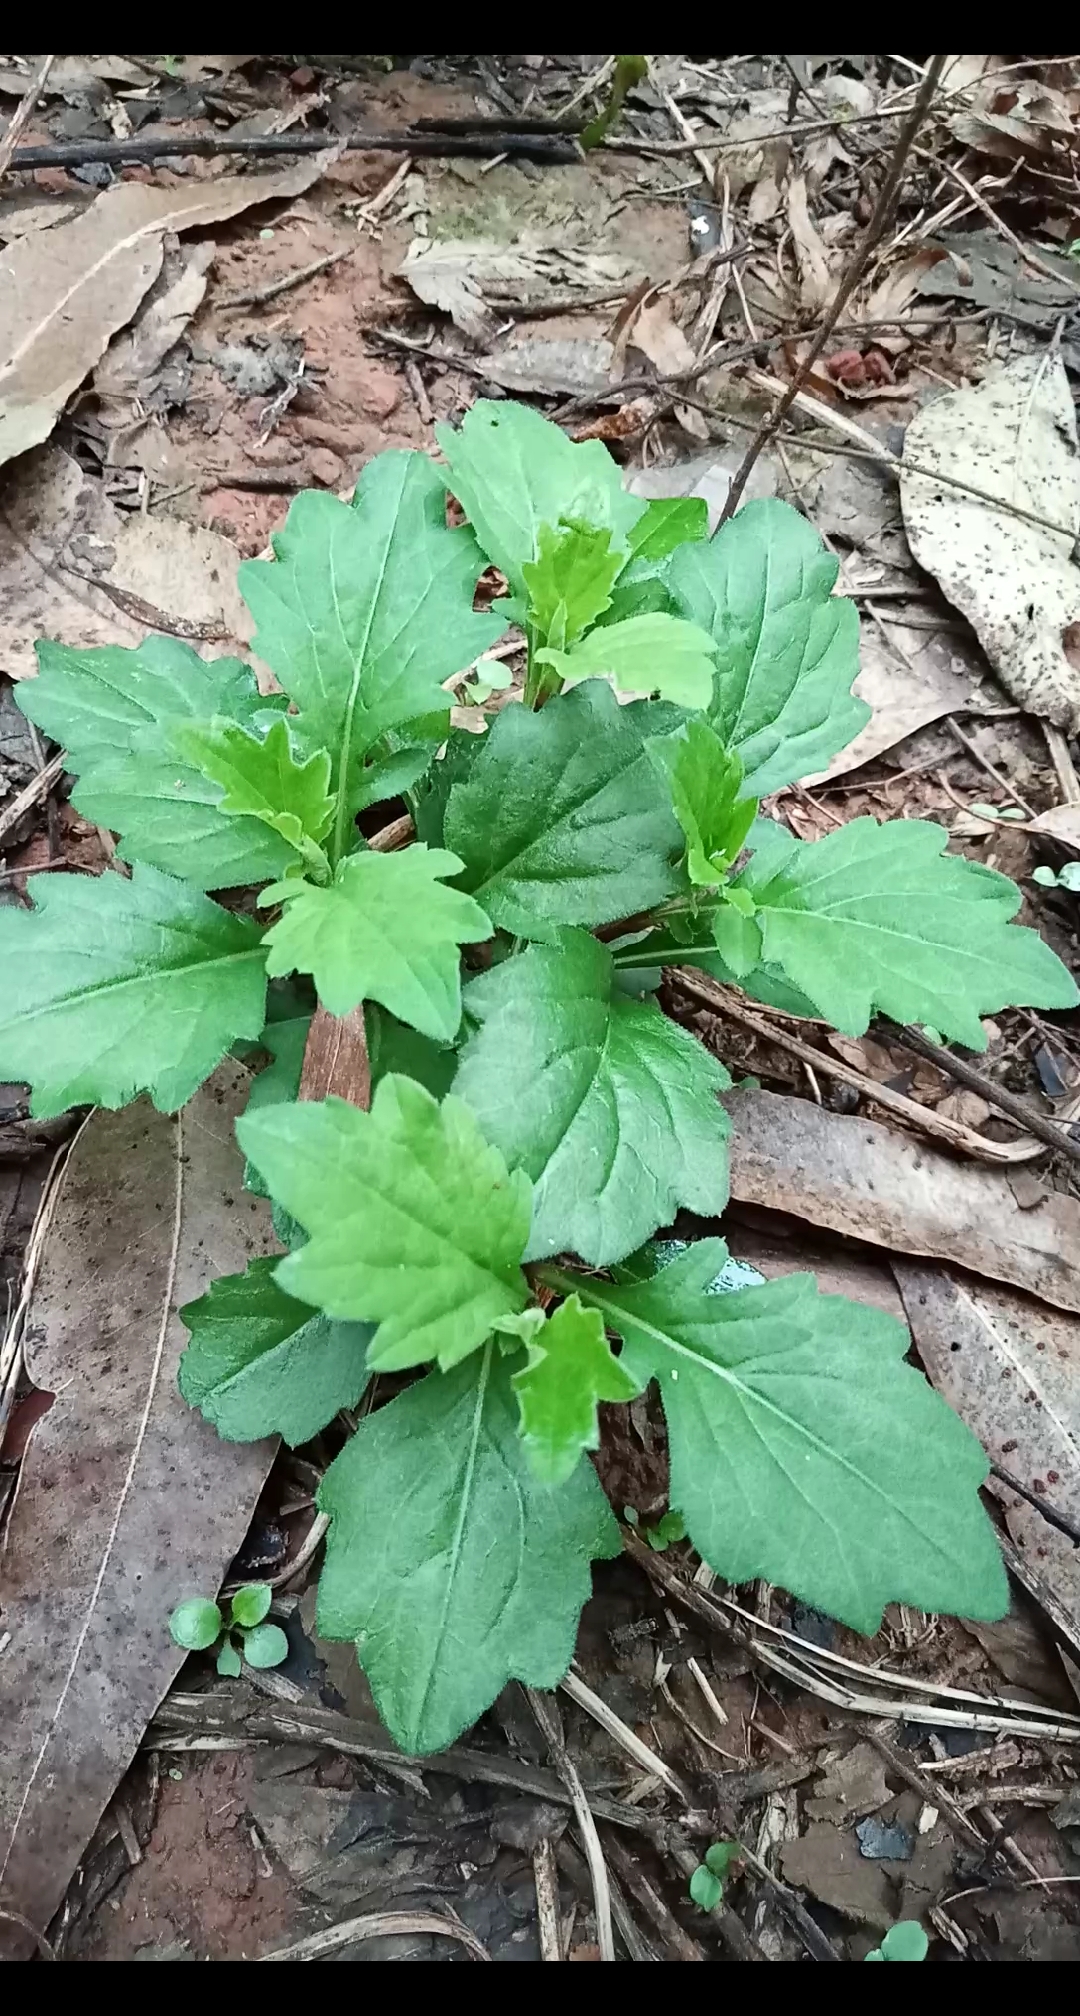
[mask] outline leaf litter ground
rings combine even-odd
[[[157,1825],[147,1836],[145,1860],[126,1882],[120,1914],[102,1913],[72,1937],[92,1957],[213,1952],[213,1957],[239,1957],[307,1931],[331,1917],[401,1902],[409,1883],[436,1869],[438,1887],[500,1958],[533,1951],[533,1846],[551,1820],[501,1812],[506,1792],[466,1789],[464,1822],[451,1797],[437,1828],[405,1783],[379,1766],[313,1756],[301,1745],[254,1753],[257,1785],[241,1752],[241,1763],[161,1753],[161,1762],[184,1777],[164,1776]],[[865,1863],[877,1886],[849,1886],[815,1836],[816,1865],[797,1862],[798,1789],[838,1772],[832,1753],[848,1739],[811,1695],[773,1674],[772,1699],[760,1697],[749,1657],[723,1638],[703,1635],[647,1597],[639,1575],[618,1564],[602,1574],[578,1644],[588,1682],[715,1807],[715,1825],[738,1830],[820,1906],[841,1949],[861,1958],[860,1940],[873,1945],[893,1915],[969,1881],[958,1837],[939,1822],[916,1834],[927,1800],[908,1813],[913,1788],[891,1772],[879,1809],[888,1821],[909,1822],[919,1841],[912,1862]],[[381,309],[388,259],[366,239],[345,265],[297,295],[289,324],[307,339],[310,361],[323,372],[321,402],[311,414],[300,395],[286,408],[280,430],[253,454],[266,395],[223,401],[215,364],[195,354],[190,361],[193,392],[167,428],[153,427],[123,481],[138,486],[153,454],[173,453],[172,480],[181,486],[194,468],[199,489],[180,500],[184,513],[210,520],[254,554],[281,515],[281,496],[222,483],[233,449],[251,469],[296,482],[346,483],[376,447],[429,441],[403,377],[391,363],[373,364],[355,311],[358,297]],[[1032,1686],[1064,1714],[1070,1705],[1033,1613],[1020,1611],[1010,1641],[972,1638],[955,1625],[940,1625],[920,1640],[918,1622],[892,1616],[874,1646],[835,1632],[832,1642],[865,1665],[876,1655],[932,1680],[983,1691]],[[967,796],[997,797],[983,770],[939,732],[923,752],[909,744],[902,754],[920,773],[849,794],[787,801],[785,808],[794,831],[809,839],[855,811],[952,817],[949,795],[936,782],[939,769]],[[246,266],[263,282],[279,262],[286,267],[338,246],[320,200],[299,198],[299,217],[276,224],[271,242],[242,232],[222,251],[219,278],[243,286]],[[957,1731],[942,1723],[930,1762],[947,1768],[932,1781],[968,1793],[1019,1774],[1030,1782],[1047,1763],[1047,1748],[1001,1732],[980,1752],[960,1747]],[[604,1451],[602,1462],[620,1461],[620,1488],[646,1525],[664,1510],[667,1485],[660,1428],[639,1402],[621,1450]],[[287,1675],[302,1693],[372,1721],[353,1668],[347,1696],[335,1691],[331,1673],[344,1680],[338,1647],[315,1647],[332,1662],[323,1673],[304,1642],[303,1600],[292,1622],[298,1645]],[[624,1752],[577,1707],[563,1701],[568,1733],[589,1785],[625,1789],[633,1774]],[[547,1761],[519,1699],[505,1697],[476,1740],[485,1752]],[[1038,745],[1004,724],[974,732],[987,758],[1025,791],[1039,762]],[[37,865],[44,847],[74,854],[98,844],[88,822],[60,804],[46,833],[23,844],[22,865]],[[1017,1838],[1043,1869],[1067,1874],[1066,1865],[1044,1859],[1061,1846],[1041,1807],[1020,1803]],[[802,1948],[763,1890],[752,1918],[760,1946],[772,1957],[795,1957]],[[454,93],[409,79],[382,88],[391,112],[459,106]],[[971,852],[1017,873],[1015,849],[1027,836],[986,825]],[[1000,1906],[975,1917],[978,1935],[1021,1946],[1029,1931]],[[191,1907],[197,1861],[201,1878],[208,1858],[230,1907]],[[301,1471],[276,1488],[269,1515],[279,1534],[307,1513],[281,1515],[282,1494],[304,1497]],[[356,1948],[360,1957],[456,1956],[456,1948],[411,1945]],[[221,318],[243,340],[264,335],[258,313]],[[573,1938],[581,1957],[590,1957],[587,1885]],[[737,1790],[756,1794],[726,1812],[732,1788],[716,1775],[743,1769],[752,1766]],[[445,175],[471,202],[482,184],[453,167]],[[1017,1025],[1008,1017],[995,1046],[1017,1058]],[[466,381],[439,373],[431,397],[465,392]],[[141,1833],[150,1816],[136,1778],[129,1799]],[[784,1053],[766,1050],[756,1061],[774,1084]],[[678,1905],[693,1936],[711,1941],[712,1927]],[[386,179],[387,161],[363,169],[364,191]],[[728,1721],[717,1718],[690,1664],[693,1659]],[[581,1875],[569,1860],[562,1871],[567,1904]],[[791,1265],[790,1226],[775,1222],[784,1262]],[[842,1288],[853,1265],[844,1248],[833,1258]],[[392,1889],[361,1877],[375,1847],[376,1877],[392,1878]],[[104,1868],[121,1838],[114,1834],[94,1851]],[[811,1617],[789,1619],[807,1636],[828,1629]],[[300,1812],[307,1815],[302,1847],[289,1850]],[[645,1914],[642,1932],[665,1951],[662,1935]],[[676,232],[656,234],[676,264]],[[333,189],[335,202],[355,165],[346,161]],[[346,1819],[344,1853],[326,1853]],[[913,1083],[910,1056],[888,1060]],[[897,630],[883,630],[895,667]],[[1025,1039],[1029,1051],[1048,1041],[1038,1030]],[[346,374],[351,367],[365,384],[362,398]],[[833,1795],[851,1818],[860,1803]],[[281,1764],[302,1774],[295,1781],[275,1775]],[[1054,1918],[1052,1935],[1067,1940],[1068,1926]],[[648,1859],[649,1849],[631,1835],[635,1855]],[[199,398],[218,427],[208,434]],[[1059,1071],[1068,1073],[1068,1053],[1058,1047]],[[884,1299],[892,1292],[886,1275],[875,1292]],[[415,1847],[424,1830],[440,1844]],[[292,1893],[283,1890],[281,1866],[288,1868]],[[746,1821],[764,1815],[757,1837]],[[462,1880],[460,1861],[476,1871]]]

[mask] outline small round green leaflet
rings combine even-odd
[[[725,1881],[732,1865],[740,1857],[740,1843],[733,1841],[720,1841],[712,1844],[706,1852],[705,1859],[694,1871],[690,1879],[689,1893],[692,1900],[702,1911],[711,1912],[722,1900]]]
[[[175,1608],[169,1619],[169,1632],[176,1644],[190,1651],[205,1650],[212,1646],[222,1631],[223,1619],[217,1604],[207,1598],[195,1597],[184,1601]]]
[[[919,1921],[899,1921],[885,1934],[879,1947],[866,1955],[867,1961],[916,1962],[926,1960],[929,1943],[928,1937]]]
[[[249,1629],[262,1623],[270,1608],[272,1597],[271,1587],[265,1583],[252,1583],[243,1586],[235,1592],[231,1600],[230,1625]]]
[[[254,1668],[261,1669],[271,1668],[281,1664],[288,1655],[288,1641],[285,1633],[279,1626],[272,1624],[260,1624],[245,1633],[243,1641],[243,1657],[247,1664]]]

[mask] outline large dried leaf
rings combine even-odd
[[[982,385],[950,392],[926,407],[907,428],[900,491],[906,529],[916,561],[936,577],[949,600],[968,618],[1002,683],[1020,705],[1073,732],[1080,726],[1080,571],[1072,556],[1080,522],[1080,459],[1075,412],[1065,366],[1058,355],[1044,352],[1018,358]],[[1060,531],[1033,524],[909,469],[910,463],[959,479],[1044,519]]]
[[[159,514],[121,513],[107,498],[102,484],[87,476],[74,459],[52,444],[21,460],[16,470],[0,472],[0,669],[15,679],[35,676],[34,642],[43,637],[81,649],[107,645],[136,647],[151,628],[177,635],[214,653],[233,651],[252,634],[252,622],[235,585],[239,552],[222,534]]]
[[[231,1124],[242,1103],[247,1074],[226,1063],[177,1119],[157,1115],[147,1103],[93,1117],[66,1170],[33,1307],[28,1370],[36,1384],[58,1395],[30,1441],[4,1554],[3,1627],[11,1636],[0,1662],[0,1906],[46,1926],[98,1819],[186,1655],[168,1638],[167,1615],[182,1597],[213,1593],[245,1531],[273,1451],[268,1443],[228,1446],[178,1395],[175,1372],[186,1337],[176,1306],[205,1291],[212,1267],[238,1269],[273,1246],[266,1203],[244,1194]]]
[[[105,191],[87,211],[67,224],[17,241],[6,249],[0,268],[0,463],[46,439],[65,402],[102,355],[111,337],[129,321],[162,266],[164,234],[214,224],[262,202],[298,194],[320,178],[327,157],[309,156],[276,173],[198,181],[167,189],[139,183],[120,183]]]
[[[1034,1209],[1021,1209],[1000,1173],[958,1163],[881,1124],[825,1111],[805,1100],[747,1090],[724,1096],[732,1122],[730,1188],[734,1200],[771,1208],[892,1251],[940,1259],[1021,1288],[1061,1308],[1080,1312],[1080,1203],[1048,1191]]]
[[[1080,1323],[1023,1295],[938,1269],[894,1261],[894,1269],[920,1355],[940,1393],[981,1440],[990,1456],[1051,1507],[1080,1523]],[[1051,1588],[1080,1635],[1080,1554],[1071,1540],[1046,1522],[1039,1511],[1003,1485],[994,1486],[1005,1503],[1007,1524],[1017,1546]]]

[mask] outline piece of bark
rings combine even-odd
[[[344,1018],[334,1017],[319,1003],[312,1018],[305,1049],[299,1092],[300,1100],[321,1100],[333,1094],[365,1111],[371,1106],[371,1077],[363,1008],[362,1004]]]

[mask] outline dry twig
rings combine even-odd
[[[819,329],[785,391],[752,440],[731,485],[719,521],[725,523],[738,507],[747,481],[757,459],[774,435],[824,348],[843,309],[867,267],[872,252],[888,222],[901,187],[904,171],[916,134],[926,116],[947,56],[941,54],[930,59],[914,106],[900,134],[862,242],[846,268]]]
[[[20,135],[30,121],[40,93],[56,59],[54,53],[46,56],[36,77],[27,87],[0,141],[0,183],[8,169]]]
[[[615,1961],[608,1873],[594,1818],[579,1775],[566,1747],[557,1708],[551,1697],[526,1686],[524,1690],[537,1723],[548,1744],[556,1771],[570,1797],[589,1869],[593,1890],[598,1942],[601,1961]]]

